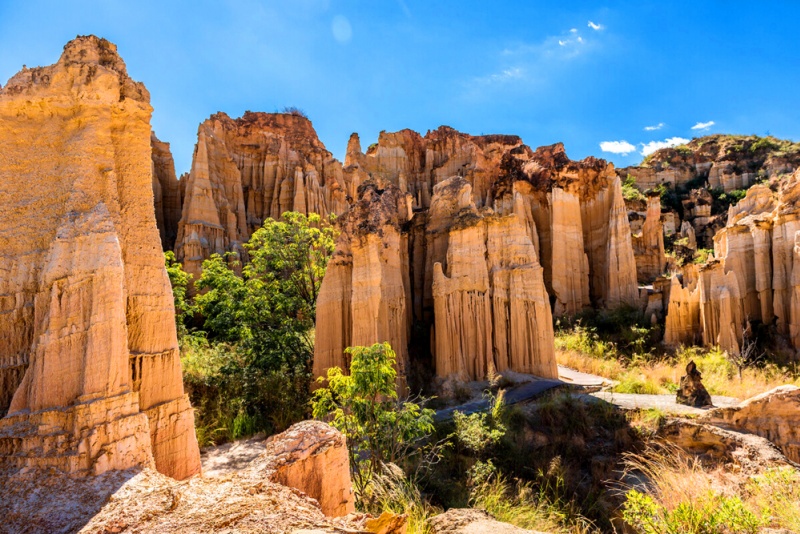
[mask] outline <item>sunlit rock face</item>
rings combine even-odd
[[[401,373],[414,367],[415,355],[427,354],[439,378],[481,379],[492,371],[514,370],[549,377],[558,375],[553,356],[552,314],[574,313],[588,306],[613,307],[639,304],[631,232],[619,181],[611,164],[592,158],[573,163],[560,145],[531,150],[514,136],[469,136],[444,127],[423,136],[408,130],[382,136],[363,154],[357,135],[349,140],[346,169],[356,175],[373,177],[359,188],[356,204],[340,219],[342,232],[318,300],[314,373],[321,376],[330,365],[348,367],[344,349],[351,345],[390,341],[398,354],[398,369]],[[373,319],[356,320],[358,312]]]
[[[776,326],[778,332],[786,336],[794,348],[800,348],[800,220],[797,215],[797,201],[800,196],[800,170],[776,183],[775,190],[760,184],[749,189],[745,198],[729,209],[727,226],[714,237],[714,258],[698,268],[696,276],[673,280],[664,340],[670,344],[686,343],[700,336],[703,343],[710,345],[718,344],[726,351],[739,353],[748,331],[758,323]]]
[[[188,273],[199,274],[203,260],[215,253],[235,252],[242,260],[247,258],[243,245],[266,218],[278,219],[283,212],[317,213],[324,216],[343,213],[363,177],[357,173],[347,172],[319,140],[310,121],[299,113],[260,113],[246,112],[242,118],[233,119],[222,113],[215,114],[200,125],[191,172],[180,181],[183,192],[182,213],[178,226],[175,253]]]
[[[183,390],[171,291],[164,265],[154,211],[149,94],[143,85],[130,79],[114,45],[91,35],[70,41],[55,66],[21,70],[0,92],[0,198],[5,208],[0,212],[0,241],[5,259],[0,268],[0,409],[6,417],[0,421],[0,467],[53,467],[69,473],[99,474],[107,470],[149,465],[170,476],[182,479],[200,471],[192,408]]]
[[[639,283],[647,284],[652,282],[658,277],[664,274],[666,266],[666,262],[663,225],[661,221],[661,200],[657,194],[650,194],[647,199],[646,217],[640,233],[633,235],[633,247]],[[693,232],[689,224],[687,232]]]

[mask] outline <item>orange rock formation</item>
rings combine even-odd
[[[171,477],[183,478],[198,472],[200,465],[191,407],[183,391],[171,292],[163,262],[153,210],[149,94],[143,85],[130,79],[113,43],[91,36],[70,41],[55,66],[21,70],[0,92],[0,199],[5,207],[0,214],[0,244],[7,258],[0,270],[0,362],[2,413],[7,416],[0,421],[0,465],[10,468],[48,466],[67,472],[89,473],[151,465]]]
[[[630,228],[619,181],[611,164],[592,158],[577,163],[568,159],[561,144],[532,151],[514,136],[471,136],[443,127],[422,136],[407,129],[393,134],[382,133],[377,144],[362,153],[358,136],[351,136],[345,169],[360,181],[365,175],[374,178],[359,189],[359,201],[341,218],[343,232],[319,295],[317,315],[315,373],[321,376],[329,366],[348,366],[343,351],[348,345],[390,341],[397,352],[400,372],[409,366],[407,345],[432,353],[439,377],[483,378],[489,370],[512,370],[555,377],[550,302],[555,302],[555,313],[572,313],[590,305],[612,307],[639,302]],[[390,325],[384,317],[396,318]]]
[[[746,197],[728,211],[728,225],[714,237],[715,258],[700,267],[696,280],[673,281],[664,341],[672,344],[686,343],[699,331],[705,344],[717,344],[730,352],[739,352],[744,332],[750,322],[775,323],[779,332],[787,336],[795,348],[800,348],[800,245],[800,220],[797,216],[797,201],[800,194],[800,170],[781,182],[777,194],[767,186],[757,185],[748,190]]]
[[[650,283],[665,272],[666,262],[663,225],[661,221],[661,201],[658,194],[650,194],[647,199],[647,205],[646,218],[641,233],[633,236],[633,247],[637,271],[638,281],[645,284]]]
[[[350,176],[319,140],[310,121],[302,115],[289,113],[246,113],[242,118],[232,119],[223,113],[217,113],[200,125],[191,171],[185,179],[182,213],[178,227],[175,248],[176,255],[188,273],[199,274],[203,260],[215,253],[235,252],[244,260],[247,256],[242,246],[266,218],[278,218],[286,211],[326,214],[341,214],[347,208],[347,197],[356,195]]]

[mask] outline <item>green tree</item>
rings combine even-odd
[[[325,381],[320,377],[320,384],[327,380],[327,387],[316,390],[313,402],[313,414],[315,418],[326,419],[346,436],[356,496],[360,501],[368,485],[384,464],[406,461],[415,453],[414,449],[434,431],[433,410],[424,408],[417,402],[399,399],[396,389],[396,356],[388,343],[379,343],[368,347],[350,347],[345,351],[352,357],[349,376],[337,367],[329,368]]]
[[[191,316],[192,310],[191,304],[187,299],[187,288],[192,278],[190,274],[185,272],[172,251],[168,251],[164,253],[166,270],[172,287],[176,320],[176,325],[179,337],[183,337],[187,332],[186,322],[187,318]]]
[[[252,426],[269,430],[281,430],[307,414],[313,350],[313,332],[316,310],[316,301],[325,269],[334,249],[335,231],[331,224],[314,214],[308,216],[291,212],[283,214],[281,220],[267,219],[244,246],[249,259],[242,267],[230,253],[225,257],[215,254],[203,263],[203,273],[194,286],[200,291],[195,300],[196,311],[204,320],[204,327],[211,342],[225,342],[235,347],[237,357],[228,359],[220,371],[224,383],[236,386],[237,399],[243,399],[242,408],[248,417],[258,419]]]

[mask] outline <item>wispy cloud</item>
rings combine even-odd
[[[625,156],[636,151],[636,147],[630,143],[626,141],[622,140],[623,141],[604,141],[600,143],[600,147],[603,152],[606,152]]]
[[[642,143],[640,152],[642,156],[647,156],[660,149],[678,146],[689,142],[689,139],[677,137],[673,137],[662,141],[652,141],[646,144]]]
[[[693,126],[690,128],[693,130],[706,130],[710,128],[711,126],[715,125],[715,121],[710,121],[706,122],[698,122]]]
[[[518,85],[532,86],[540,84],[547,74],[557,71],[573,59],[595,48],[599,37],[584,35],[575,27],[571,27],[558,34],[548,35],[538,42],[525,42],[503,49],[497,58],[498,64],[495,71],[482,76],[473,77],[464,83],[469,97],[485,96],[483,88],[509,86],[512,82]]]
[[[521,78],[523,77],[524,72],[521,67],[510,67],[499,72],[475,79],[475,83],[484,84],[502,83]]]
[[[604,29],[604,26],[600,24],[597,24],[591,21],[588,22],[588,27],[592,29],[593,30],[598,31]]]
[[[656,125],[648,126],[644,126],[644,131],[654,131],[662,129],[665,125],[662,121]]]

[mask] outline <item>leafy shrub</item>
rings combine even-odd
[[[763,524],[760,518],[747,509],[739,496],[725,496],[710,491],[696,501],[682,501],[673,509],[668,509],[647,494],[631,489],[626,495],[623,513],[623,519],[638,532],[645,534],[683,533],[688,534],[755,534]]]
[[[701,265],[704,264],[713,258],[713,253],[714,253],[713,249],[703,249],[701,248],[696,251],[693,257],[693,263]]]
[[[506,432],[506,428],[502,421],[504,413],[503,394],[502,392],[494,398],[490,397],[491,407],[490,412],[479,412],[467,415],[458,411],[454,412],[455,435],[458,442],[468,450],[481,457],[492,447],[498,444]]]
[[[317,296],[328,261],[333,252],[336,233],[332,225],[318,216],[287,212],[279,220],[267,219],[241,251],[249,261],[241,266],[235,255],[213,255],[203,263],[203,273],[194,285],[199,292],[192,303],[186,298],[187,276],[169,253],[165,258],[175,297],[178,325],[184,325],[181,335],[185,382],[197,411],[197,432],[201,442],[208,444],[242,437],[259,431],[278,432],[309,415],[309,392]],[[186,329],[184,318],[191,313],[204,324],[201,332]]]
[[[345,350],[352,357],[349,375],[345,375],[342,369],[335,367],[328,369],[326,378],[319,378],[320,385],[327,382],[327,386],[314,392],[313,407],[314,417],[327,420],[346,436],[355,493],[358,500],[362,501],[369,483],[385,464],[406,461],[416,452],[416,446],[433,432],[433,410],[423,408],[418,402],[400,400],[397,393],[395,353],[387,343],[380,343],[367,347],[351,347]]]

